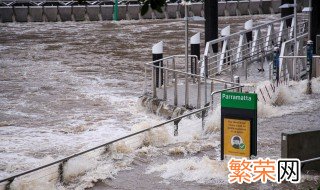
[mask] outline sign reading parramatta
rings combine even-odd
[[[227,94],[223,93],[222,96],[223,99],[230,100],[237,100],[246,101],[250,101],[252,100],[251,96],[243,95],[237,95]]]
[[[245,157],[249,157],[252,155],[256,156],[257,150],[257,94],[249,93],[227,92],[222,92],[221,95],[221,159],[224,159],[224,155],[236,156]]]

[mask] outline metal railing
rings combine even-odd
[[[189,117],[193,115],[198,115],[198,117],[201,112],[200,116],[201,120],[201,125],[202,129],[204,129],[205,123],[204,119],[206,115],[206,113],[209,108],[209,106],[206,107],[202,108],[183,115],[169,120],[165,122],[159,124],[146,129],[141,130],[124,136],[92,148],[86,150],[66,157],[44,165],[24,172],[15,175],[2,179],[0,179],[0,186],[5,186],[6,189],[10,189],[11,184],[14,180],[27,175],[28,174],[32,174],[36,172],[36,171],[40,171],[56,165],[58,173],[58,177],[56,178],[60,181],[59,182],[63,183],[64,179],[63,180],[64,166],[70,159],[78,157],[85,154],[101,148],[107,147],[115,143],[129,138],[146,132],[156,128],[163,127],[167,124],[174,123],[174,136],[178,135],[178,123],[183,119]],[[7,184],[2,184],[5,183]]]
[[[262,63],[265,58],[271,57],[273,51],[273,47],[276,45],[280,47],[283,42],[293,38],[294,26],[292,21],[291,27],[286,26],[287,21],[291,21],[294,17],[294,15],[290,15],[280,19],[245,30],[208,42],[207,42],[204,55],[204,59],[202,61],[202,76],[205,72],[204,67],[208,68],[207,74],[210,76],[214,76],[223,72],[229,71],[231,80],[233,77],[233,68],[242,65],[246,71],[245,75],[247,78],[247,64],[260,61]],[[307,33],[307,21],[304,21],[297,25],[298,31],[298,36]],[[252,41],[248,41],[246,36],[252,34],[253,38]],[[278,25],[278,31],[275,31],[275,25]],[[214,53],[214,46],[219,51]]]
[[[282,60],[282,64],[285,65],[281,67],[286,68],[287,68],[286,72],[285,73],[283,68],[282,72],[283,73],[279,76],[283,79],[282,80],[286,79],[289,80],[290,78],[295,80],[299,81],[303,79],[307,79],[307,56],[302,53],[301,55],[293,56],[292,53],[288,55],[280,55],[279,59]],[[317,65],[319,62],[316,60],[320,60],[320,56],[313,56],[313,61],[314,65]],[[316,75],[316,71],[314,68],[312,76],[313,75]],[[301,48],[305,51],[306,51],[306,47]]]
[[[191,106],[190,101],[190,85],[197,85],[197,93],[193,95],[196,96],[196,105],[195,107],[199,109],[209,103],[210,95],[214,90],[214,86],[218,84],[236,86],[240,84],[234,82],[200,75],[200,69],[199,62],[196,56],[190,55],[189,56],[190,59],[194,59],[193,62],[199,66],[193,68],[194,74],[190,72],[192,64],[186,66],[185,62],[184,55],[175,55],[147,63],[145,63],[145,71],[144,94],[151,94],[153,98],[160,99],[164,101],[168,101],[168,97],[173,97],[173,106],[183,106],[187,108]],[[179,97],[184,96],[184,105],[179,104]],[[169,94],[168,89],[173,87],[173,94]],[[183,87],[182,93],[179,91],[179,87]],[[180,58],[180,62],[178,61]]]

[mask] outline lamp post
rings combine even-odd
[[[182,1],[181,5],[182,4],[184,7],[185,5],[185,18],[184,16],[185,22],[185,56],[186,68],[186,72],[188,72],[188,26],[189,28],[188,23],[189,20],[188,15],[188,6],[192,4],[188,1]]]
[[[185,70],[186,74],[185,81],[186,85],[185,83],[185,107],[188,108],[189,101],[189,93],[188,76],[188,58],[188,19],[188,6],[192,4],[188,1],[182,1],[182,3],[181,4],[185,6]]]
[[[294,56],[298,56],[297,55],[298,51],[297,46],[297,0],[294,0]],[[296,67],[297,61],[296,57],[295,57],[293,61],[293,76],[296,81],[297,78]]]

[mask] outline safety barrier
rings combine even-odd
[[[189,65],[185,64],[185,55],[176,55],[156,60],[145,64],[145,74],[144,95],[150,95],[154,98],[166,101],[171,97],[173,106],[182,106],[188,108],[200,108],[209,104],[210,102],[211,94],[217,90],[230,90],[240,86],[243,88],[247,88],[251,90],[252,86],[219,79],[211,77],[205,77],[200,74],[200,67],[192,68],[200,63],[197,58],[197,56],[189,55]],[[192,95],[190,92],[191,85],[193,88]],[[194,100],[194,102],[190,102],[191,96]],[[170,94],[168,89],[173,89],[169,91],[173,94]],[[218,85],[220,89],[216,89]],[[192,70],[196,72],[191,73]],[[196,63],[198,64],[191,64]]]
[[[247,29],[230,35],[230,27],[223,28],[221,32],[222,37],[207,43],[202,64],[202,75],[213,76],[224,73],[229,73],[232,81],[233,79],[233,71],[235,67],[241,66],[245,68],[245,76],[247,79],[247,65],[256,62],[261,62],[261,70],[265,70],[262,65],[265,60],[272,57],[273,49],[274,46],[282,47],[286,47],[293,38],[294,21],[288,28],[286,25],[287,21],[291,21],[293,19],[293,15],[291,15],[265,24],[254,27],[252,27],[252,21],[247,21],[245,28]],[[297,25],[298,31],[298,35],[305,35],[308,31],[306,26],[308,21],[305,21]],[[275,25],[279,27],[276,32]],[[286,44],[285,42],[289,40]],[[285,43],[285,45],[281,44]]]
[[[8,177],[0,180],[0,189],[10,189],[13,182],[17,179],[23,181],[23,187],[30,189],[27,187],[34,187],[30,183],[40,179],[40,183],[46,183],[47,186],[50,183],[58,183],[65,184],[64,173],[64,167],[73,159],[79,158],[81,156],[91,153],[96,150],[100,149],[104,150],[108,150],[108,147],[114,144],[123,140],[126,140],[130,138],[157,128],[164,127],[169,124],[174,123],[173,130],[174,136],[177,136],[179,128],[178,125],[181,120],[192,116],[196,116],[200,121],[201,128],[204,129],[205,123],[205,119],[207,111],[210,107],[206,107],[199,109],[186,114],[182,115],[146,129],[141,130],[124,136],[100,145],[78,153],[72,155],[55,161],[33,169]],[[98,155],[101,154],[106,154],[107,151],[100,151]]]

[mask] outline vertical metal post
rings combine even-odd
[[[233,81],[238,84],[239,87],[240,84],[240,77],[238,76],[234,76],[234,77]],[[240,87],[238,88],[236,88],[236,92],[240,92]]]
[[[272,76],[272,72],[271,74],[272,71],[272,68],[274,68],[270,65],[272,64],[269,64],[269,80],[272,81],[273,80]]]
[[[178,125],[179,121],[177,120],[175,121],[174,122],[174,136],[178,136]]]
[[[204,130],[205,124],[204,120],[205,116],[205,111],[204,109],[201,113],[202,123],[202,130]]]
[[[168,72],[166,69],[164,72],[164,93],[163,98],[166,102],[167,98],[167,86],[168,76]]]
[[[174,106],[177,106],[178,104],[178,91],[177,87],[178,89],[177,85],[178,81],[177,80],[177,74],[174,70],[173,76],[174,74]],[[176,68],[175,62],[175,58],[173,58],[173,70],[177,69]]]
[[[64,164],[68,161],[63,161],[59,164],[58,168],[59,178],[59,182],[62,184],[64,184],[63,172]]]
[[[294,56],[295,56],[293,60],[293,77],[295,81],[297,77],[296,68],[297,63],[297,59],[296,57],[298,52],[297,49],[297,0],[294,0]]]
[[[185,74],[185,107],[188,108],[189,106],[189,85],[188,78],[188,74]]]
[[[7,184],[5,186],[5,190],[11,190],[11,185],[14,180],[15,179],[10,179],[12,180],[9,180]]]
[[[245,64],[245,80],[249,79],[248,78],[248,70],[247,72],[248,66],[247,68],[248,61],[246,60],[244,60]]]
[[[157,80],[157,87],[160,88],[162,87],[163,83],[163,71],[162,66],[163,66],[162,62],[163,61],[159,62],[159,67],[161,67],[156,69],[156,73],[158,73]]]
[[[197,108],[198,110],[201,106],[201,78],[199,75],[198,80],[198,88],[197,103]]]
[[[231,80],[233,80],[233,65],[231,61],[229,62],[230,66],[230,70]],[[230,55],[228,52],[228,57]]]
[[[211,90],[210,94],[211,98],[211,110],[213,110],[213,96],[211,94],[213,93],[214,89],[214,83],[212,79],[211,84]]]
[[[274,84],[275,82],[277,87],[279,84],[279,58],[280,54],[279,51],[279,47],[275,47],[274,49],[273,56],[274,57],[273,62],[273,76],[272,78]]]
[[[311,94],[312,92],[311,84],[312,74],[312,69],[313,53],[313,43],[310,39],[307,43],[307,74],[308,79],[307,90],[307,94]]]
[[[205,61],[204,68],[205,72],[203,73],[205,73],[204,78],[204,83],[205,95],[204,102],[205,100],[204,104],[208,103],[207,102],[207,83],[208,71],[208,67],[207,69],[208,65],[208,58],[206,55],[204,61]]]
[[[186,71],[185,78],[185,107],[188,108],[189,106],[189,93],[188,76],[188,66],[189,66],[188,62],[189,58],[188,53],[188,3],[189,2],[185,1],[185,73]]]
[[[146,96],[147,92],[147,68],[145,64],[145,71],[144,84],[144,93]]]
[[[312,40],[311,37],[311,24],[312,14],[312,10],[310,10],[308,15],[309,19],[308,17],[309,20],[308,25],[308,40]],[[312,0],[309,0],[309,8],[313,7],[312,6]]]
[[[157,85],[156,82],[156,70],[153,66],[152,68],[152,89],[153,87],[152,94],[153,98],[156,98],[157,97],[156,86]]]
[[[185,55],[186,73],[188,73],[188,2],[185,2]]]

